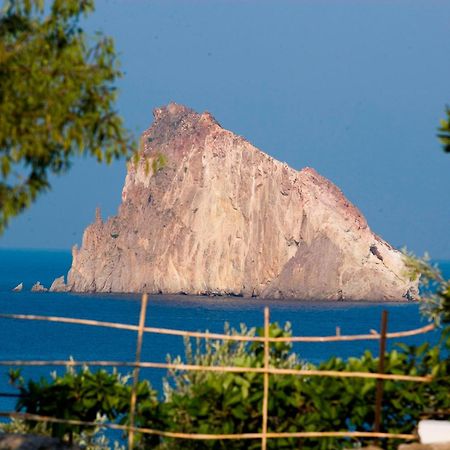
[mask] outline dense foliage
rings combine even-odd
[[[0,232],[5,228],[9,218],[21,212],[43,191],[50,188],[49,175],[62,173],[68,169],[75,154],[88,154],[108,163],[113,158],[129,154],[133,145],[131,137],[124,127],[121,118],[114,109],[117,93],[115,84],[120,76],[114,46],[112,39],[97,33],[94,38],[89,38],[80,26],[80,19],[94,10],[94,0],[53,0],[50,4],[41,0],[5,0],[0,17]]]
[[[307,431],[372,430],[374,419],[375,391],[375,380],[354,378],[271,376],[269,403],[269,431]],[[168,429],[189,432],[229,433],[260,432],[263,385],[262,376],[253,374],[172,373],[172,387],[167,387],[165,404]],[[382,430],[397,433],[411,433],[419,419],[426,417],[448,417],[450,406],[449,392],[450,386],[449,373],[450,363],[445,357],[450,343],[448,338],[432,349],[427,343],[419,347],[400,346],[386,355],[386,371],[395,374],[425,375],[432,373],[434,378],[432,383],[421,383],[390,381],[384,382],[385,400],[383,406]],[[264,365],[261,344],[246,345],[231,343],[216,343],[193,356],[189,350],[187,356],[188,361],[197,364],[207,363],[259,367]],[[280,439],[269,441],[269,448],[284,449],[336,449],[352,447],[355,441],[322,438],[314,440]],[[188,442],[176,440],[164,443],[162,449],[260,449],[259,441],[232,441]],[[379,359],[367,352],[360,357],[344,361],[338,358],[333,358],[319,365],[319,369],[328,370],[377,372]],[[271,364],[281,367],[299,368],[306,365],[300,363],[288,344],[278,344],[271,352]],[[278,326],[271,324],[271,336],[283,333]],[[397,443],[391,442],[388,448],[394,448]]]
[[[424,258],[419,258],[405,249],[403,249],[404,259],[407,269],[405,276],[409,276],[411,280],[419,278],[420,282],[421,300],[420,304],[422,315],[439,326],[444,323],[447,327],[450,322],[450,280],[445,280],[437,266],[430,263],[429,255],[425,254]]]
[[[192,433],[236,433],[261,431],[261,419],[263,383],[261,374],[253,374],[182,372],[172,371],[166,380],[163,399],[158,399],[146,380],[139,383],[136,426]],[[270,376],[269,431],[309,431],[372,430],[374,419],[375,379],[318,377]],[[450,362],[447,357],[450,344],[448,333],[444,332],[439,345],[430,348],[429,344],[413,347],[401,344],[394,350],[386,354],[386,371],[393,374],[433,375],[433,381],[428,383],[385,381],[382,421],[382,431],[411,434],[420,418],[448,418],[450,409],[450,378]],[[18,410],[44,415],[92,421],[101,416],[113,422],[126,423],[128,419],[130,387],[126,380],[115,373],[109,374],[103,370],[93,373],[86,369],[78,372],[71,371],[50,381],[43,379],[26,383],[14,374],[13,381],[20,388],[21,398],[16,406]],[[186,359],[187,363],[263,367],[262,343],[214,342],[207,344],[187,342]],[[141,448],[174,449],[260,449],[259,440],[239,441],[189,441],[173,439],[161,439],[152,435],[137,435]],[[328,438],[324,439],[285,439],[269,440],[269,449],[336,449],[351,448],[360,441],[355,440]],[[316,368],[328,370],[377,372],[378,360],[369,351],[361,356],[344,360],[333,358],[321,364]],[[271,349],[271,364],[278,367],[289,368],[315,367],[299,360],[289,344],[277,343]],[[70,439],[73,433],[80,435],[82,429],[76,426],[49,424],[51,434]],[[282,329],[276,324],[271,324],[270,336],[290,335],[289,327]],[[247,335],[261,334],[262,330],[244,330]],[[385,448],[394,449],[399,442],[390,441]],[[32,430],[35,424],[29,423]]]
[[[10,382],[19,389],[20,397],[16,409],[25,411],[30,414],[91,422],[106,420],[126,423],[130,407],[131,389],[128,376],[124,377],[117,372],[109,373],[103,370],[92,372],[85,367],[81,372],[70,369],[62,376],[53,375],[51,380],[42,377],[39,381],[30,380],[26,383],[18,371],[10,371]],[[142,381],[138,384],[137,391],[138,415],[149,408],[153,411],[158,404],[156,392],[151,389],[148,381]],[[72,441],[74,435],[81,435],[82,431],[92,432],[94,427],[85,427],[55,423],[48,423],[47,430],[51,435]],[[42,424],[34,422],[28,422],[31,431],[36,427],[38,431],[42,429]]]
[[[446,112],[447,118],[441,120],[441,127],[439,128],[439,132],[438,136],[440,140],[443,145],[444,149],[445,152],[450,153],[450,108],[448,107],[447,106]]]

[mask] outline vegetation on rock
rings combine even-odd
[[[445,152],[450,153],[450,108],[448,107],[447,106],[446,111],[447,118],[441,120],[441,125],[439,129],[439,133],[438,136],[443,146]]]

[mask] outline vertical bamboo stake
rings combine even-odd
[[[129,450],[133,450],[134,440],[134,432],[133,428],[135,425],[135,415],[137,391],[138,382],[139,378],[139,374],[140,368],[136,366],[133,372],[133,383],[131,395],[130,406],[130,427],[128,435],[128,446]],[[140,363],[141,359],[141,353],[143,337],[143,332],[145,325],[146,312],[147,306],[148,296],[147,294],[143,294],[141,302],[141,306],[138,332],[136,348],[136,363]]]
[[[263,394],[262,429],[262,441],[261,450],[267,450],[267,434],[268,412],[269,381],[269,371],[268,373],[269,365],[270,352],[269,333],[269,308],[265,306],[264,313],[264,368],[265,370],[263,375],[264,377],[263,381],[264,383]]]
[[[387,328],[388,312],[384,309],[382,313],[381,324],[380,346],[379,349],[379,360],[378,373],[383,374],[385,369],[385,361],[386,339]],[[375,413],[375,417],[374,432],[380,432],[382,408],[383,392],[383,379],[377,379],[376,384],[376,394]]]

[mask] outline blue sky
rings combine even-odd
[[[199,111],[209,110],[223,126],[245,137],[264,151],[298,169],[310,165],[338,185],[347,197],[361,209],[373,230],[395,246],[406,246],[420,254],[427,250],[436,258],[450,258],[450,157],[442,152],[435,136],[437,124],[450,100],[450,1],[320,0],[309,1],[219,0],[199,1],[97,0],[97,11],[84,23],[90,31],[99,30],[114,37],[125,75],[120,84],[121,95],[118,107],[128,126],[137,135],[151,124],[153,108],[172,101],[183,103]],[[101,206],[104,216],[116,214],[125,175],[125,161],[102,167],[91,159],[76,160],[70,174],[52,179],[53,191],[43,196],[25,213],[12,221],[9,228],[0,239],[0,247],[68,248],[81,241],[83,229],[93,220],[95,207]]]

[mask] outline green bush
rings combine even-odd
[[[205,372],[170,371],[164,386],[164,400],[159,401],[147,381],[141,381],[138,386],[136,426],[191,433],[240,433],[261,431],[263,386],[262,374]],[[302,431],[324,431],[371,430],[374,423],[375,379],[279,375],[271,375],[270,380],[268,430],[281,432]],[[450,363],[447,357],[450,344],[448,335],[444,334],[438,346],[430,347],[428,343],[415,348],[401,344],[394,350],[386,354],[386,372],[397,374],[422,375],[434,374],[432,383],[388,381],[384,382],[384,396],[381,428],[384,432],[411,433],[421,418],[448,418],[450,408],[449,383]],[[115,423],[128,423],[131,389],[128,381],[116,373],[94,372],[85,369],[78,372],[72,370],[61,376],[26,383],[15,374],[11,378],[22,394],[16,409],[35,414],[94,422],[100,415]],[[188,364],[211,365],[233,365],[245,367],[263,367],[263,344],[213,341],[205,343],[186,341],[186,359]],[[288,343],[278,343],[271,346],[271,365],[282,368],[306,368],[326,370],[376,372],[379,360],[368,351],[358,358],[341,359],[333,358],[317,366],[301,362]],[[207,449],[260,449],[259,440],[225,441],[190,441],[175,439],[164,439],[146,434],[137,436],[138,445],[145,448],[196,450]],[[269,440],[268,447],[274,449],[343,449],[358,444],[359,440],[323,438],[319,439],[283,439]],[[50,432],[69,441],[84,431],[82,427],[59,424],[49,424]],[[276,324],[270,324],[270,335],[274,337],[290,335],[289,325],[282,329]],[[262,334],[262,330],[244,329],[240,331],[247,335]],[[386,448],[394,449],[399,442],[389,441]],[[36,424],[29,422],[29,427],[32,432]],[[236,330],[225,330],[232,334]]]
[[[70,367],[64,375],[58,376],[54,373],[50,379],[42,378],[38,381],[30,380],[26,383],[18,371],[10,371],[10,382],[19,389],[20,397],[16,405],[16,409],[30,414],[99,423],[105,420],[122,424],[128,423],[129,417],[131,393],[130,376],[122,376],[115,371],[110,373],[102,369],[92,373],[87,367],[77,372]],[[94,439],[99,432],[98,427],[89,427],[56,423],[48,423],[45,431],[54,436],[69,442]],[[137,417],[144,413],[149,418],[148,410],[157,414],[159,402],[155,391],[151,389],[149,382],[145,380],[138,383],[137,390]],[[29,432],[42,432],[42,424],[38,422],[26,421]],[[164,425],[155,418],[155,422],[160,426]]]
[[[276,432],[313,431],[371,431],[373,427],[376,383],[375,379],[322,377],[312,376],[302,377],[286,375],[271,375],[270,380],[268,430]],[[240,433],[261,431],[263,378],[260,374],[172,372],[165,390],[166,427],[171,430],[192,433]],[[430,383],[386,381],[384,385],[384,397],[381,427],[383,431],[395,433],[412,433],[419,419],[427,417],[448,417],[450,406],[449,392],[450,384],[448,375],[450,364],[446,356],[450,342],[443,340],[434,348],[425,343],[419,347],[400,345],[394,350],[386,354],[385,372],[397,374],[426,375],[432,373],[435,379]],[[263,357],[261,344],[223,343],[215,342],[202,348],[197,342],[195,355],[189,342],[187,346],[187,362],[191,364],[209,364],[263,367]],[[338,358],[332,358],[316,367],[310,364],[301,363],[288,344],[282,343],[271,350],[271,365],[285,368],[307,368],[323,370],[377,372],[379,360],[368,351],[358,358],[350,358],[346,361]],[[339,449],[348,448],[360,441],[332,438],[314,439],[287,439],[269,440],[268,447],[275,449]],[[260,449],[260,442],[256,440],[242,441],[195,441],[167,440],[160,448],[175,449]],[[271,324],[270,336],[290,335],[288,329],[281,330],[276,324]],[[391,441],[387,448],[397,448],[398,442]],[[252,335],[255,329],[246,333]]]

